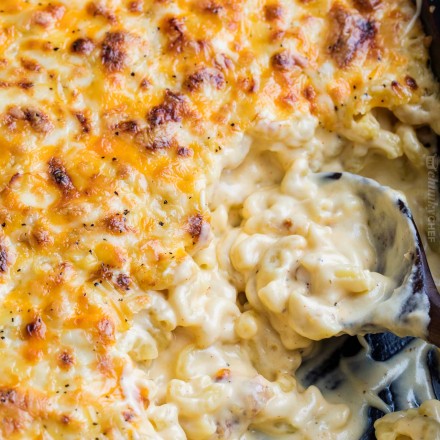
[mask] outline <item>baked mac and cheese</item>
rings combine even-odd
[[[294,373],[320,340],[341,333],[341,321],[381,298],[375,287],[380,276],[371,270],[376,255],[369,242],[365,213],[358,199],[348,194],[324,196],[310,178],[312,172],[345,170],[369,176],[405,194],[422,232],[426,225],[425,211],[426,157],[434,153],[436,134],[440,134],[440,103],[438,87],[427,65],[429,41],[415,17],[415,6],[408,0],[56,0],[1,0],[0,11],[0,439],[46,439],[350,439],[359,438],[365,426],[364,412],[350,402],[323,396],[317,386],[303,387]],[[388,415],[376,425],[379,439],[397,438],[391,432],[420,440],[419,432],[438,432],[437,403],[432,402],[405,414]],[[432,269],[439,271],[439,255],[429,252]],[[427,346],[419,341],[415,353]]]

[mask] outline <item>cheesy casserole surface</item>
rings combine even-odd
[[[428,67],[428,40],[415,16],[415,6],[408,0],[59,0],[4,0],[0,1],[0,439],[8,439],[324,439],[357,439],[364,432],[364,412],[347,402],[325,398],[315,386],[304,389],[294,373],[319,340],[341,334],[348,319],[363,314],[366,305],[379,304],[388,281],[372,270],[376,256],[369,240],[365,211],[359,199],[346,192],[327,194],[311,179],[311,172],[345,170],[369,176],[404,193],[422,232],[427,228],[427,157],[434,155],[436,134],[440,134],[440,104],[438,87]],[[439,402],[430,401],[419,411],[388,416],[377,424],[378,439],[394,439],[408,422],[413,430],[400,434],[412,439],[430,438],[426,426],[439,436]],[[439,254],[428,252],[433,272],[440,270]]]

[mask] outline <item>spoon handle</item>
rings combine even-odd
[[[431,273],[420,235],[411,212],[405,205],[403,209],[400,205],[401,211],[405,214],[414,227],[415,239],[415,257],[414,264],[416,268],[415,275],[411,282],[414,295],[422,293],[426,296],[429,302],[429,322],[427,328],[428,333],[426,337],[427,341],[440,348],[440,295],[437,289],[435,282]]]
[[[421,246],[419,250],[420,266],[422,272],[423,288],[429,300],[430,308],[429,312],[430,320],[428,327],[428,341],[440,347],[440,296],[429,268],[425,253]]]
[[[429,0],[422,0],[422,4],[421,19],[426,33],[432,37],[432,43],[430,46],[430,51],[431,65],[434,72],[438,78],[440,75],[440,52],[438,49],[440,42],[440,7],[431,7],[436,3]],[[437,290],[427,264],[426,258],[422,252],[421,262],[424,269],[424,288],[430,302],[430,322],[428,326],[428,340],[439,347],[440,340],[440,295]]]

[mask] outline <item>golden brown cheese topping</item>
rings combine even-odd
[[[347,142],[368,143],[391,159],[403,155],[402,145],[391,137],[385,148],[367,129],[359,131],[372,109],[395,109],[435,92],[418,23],[412,46],[400,44],[415,10],[406,0],[264,1],[200,0],[70,1],[3,0],[0,5],[0,225],[0,438],[78,438],[87,430],[87,438],[182,438],[190,433],[191,410],[177,418],[172,405],[168,416],[158,413],[165,396],[153,401],[153,377],[141,374],[141,366],[156,358],[176,337],[173,333],[177,326],[193,328],[197,337],[210,331],[179,318],[169,291],[183,281],[178,268],[209,242],[211,216],[208,201],[222,164],[238,153],[245,135],[269,137],[300,116],[319,129],[336,132]],[[252,384],[259,390],[259,403],[249,412],[254,416],[271,396],[265,386]],[[215,381],[228,381],[229,369],[218,369]],[[219,429],[215,438],[230,438]]]

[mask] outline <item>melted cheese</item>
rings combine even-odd
[[[234,227],[240,227],[245,198],[270,184],[278,186],[300,153],[314,171],[335,165],[348,170],[362,170],[375,152],[396,170],[402,163],[423,180],[422,166],[425,154],[411,125],[428,126],[440,133],[437,88],[426,66],[427,54],[419,23],[408,27],[415,10],[409,1],[315,1],[148,0],[66,1],[2,0],[0,7],[0,278],[0,438],[79,438],[85,430],[89,438],[257,438],[258,432],[279,438],[350,438],[348,407],[326,403],[316,388],[301,390],[292,375],[300,363],[300,348],[312,345],[306,334],[294,342],[286,327],[242,299],[246,279],[226,250],[236,239]],[[401,175],[392,181],[398,189],[406,189]],[[260,233],[268,245],[273,230]],[[414,206],[421,203],[420,195],[409,200]],[[268,352],[278,360],[267,366]]]

